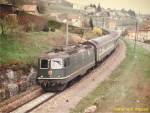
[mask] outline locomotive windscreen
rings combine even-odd
[[[63,59],[59,58],[53,58],[55,59],[51,59],[51,69],[61,69],[65,66],[64,65]]]
[[[46,59],[41,59],[40,63],[40,67],[43,69],[47,69],[48,67],[48,60]]]

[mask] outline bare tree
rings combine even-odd
[[[17,16],[14,14],[10,14],[6,16],[5,15],[4,19],[0,19],[0,27],[1,31],[0,29],[1,33],[0,33],[2,36],[3,37],[8,34],[11,33],[15,33],[16,32],[18,27],[18,23]]]
[[[99,4],[97,8],[97,11],[99,12],[103,11],[102,10],[100,3]]]
[[[93,20],[91,16],[89,22],[89,23],[92,30],[93,30],[94,25],[93,24]]]
[[[6,34],[7,28],[7,26],[6,21],[5,21],[1,19],[0,20],[0,27],[1,31],[0,36],[1,34],[3,38]]]

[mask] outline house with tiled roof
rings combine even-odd
[[[17,9],[17,7],[11,4],[4,3],[6,4],[0,4],[0,18],[2,18],[9,14],[13,14],[16,13]]]
[[[132,40],[135,40],[135,36],[137,40],[143,42],[149,40],[150,42],[150,27],[146,28],[138,28],[136,33],[136,29],[134,28],[128,30],[128,38]]]
[[[37,10],[37,5],[23,5],[22,7],[21,5],[21,10],[30,14],[36,14]]]

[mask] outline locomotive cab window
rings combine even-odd
[[[64,68],[64,62],[62,58],[54,58],[52,59],[51,60],[51,69],[60,69]]]
[[[40,62],[40,68],[43,69],[47,69],[48,67],[48,60],[46,59],[41,59]]]

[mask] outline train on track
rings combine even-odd
[[[94,67],[99,63],[104,60],[107,56],[111,54],[113,50],[117,47],[119,38],[120,38],[120,34],[116,32],[112,31],[110,31],[107,35],[86,41],[86,42],[76,45],[72,46],[62,47],[61,49],[57,49],[54,51],[44,54],[38,58],[38,73],[37,80],[38,84],[42,87],[44,91],[59,91],[64,90],[69,82],[80,76],[80,77],[84,75],[86,72]]]

